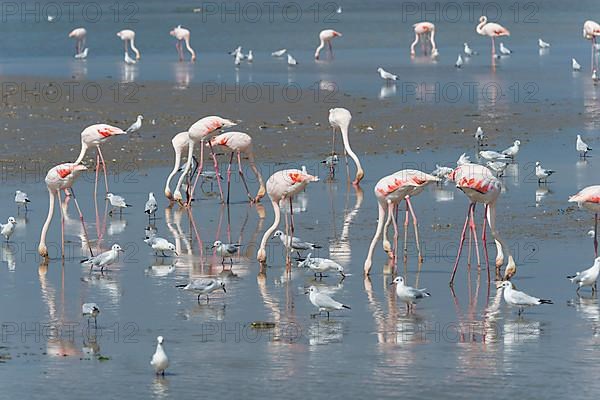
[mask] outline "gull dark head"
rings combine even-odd
[[[310,286],[305,292],[305,294],[309,294],[316,293],[318,292],[316,287],[314,286]]]
[[[222,245],[222,242],[218,240],[214,242],[212,246],[212,248],[219,247]]]
[[[283,234],[284,233],[280,230],[277,230],[275,233],[274,231],[273,238],[282,236]]]
[[[112,250],[115,251],[120,252],[124,252],[124,251],[119,244],[115,244],[112,246]]]
[[[164,340],[163,336],[158,336],[157,339],[158,344],[161,344],[162,345],[164,341]]]
[[[392,284],[399,284],[404,285],[404,278],[400,276],[398,277],[396,277],[392,282]]]
[[[503,281],[501,287],[504,288],[512,288],[512,283],[508,281]]]
[[[8,222],[14,225],[18,224],[17,223],[14,217],[9,217],[8,220]]]

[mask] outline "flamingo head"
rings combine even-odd
[[[480,16],[479,21],[481,23],[486,23],[487,21],[487,17],[485,16]]]
[[[356,176],[354,182],[353,180],[353,185],[358,186],[361,180],[362,180],[364,176],[364,172],[361,167],[360,169],[357,170]]]
[[[265,263],[266,261],[266,252],[264,248],[260,248],[258,251],[257,256],[257,261],[259,261],[261,263]]]
[[[40,243],[38,247],[38,254],[46,259],[48,258],[48,251],[47,247],[45,243]]]

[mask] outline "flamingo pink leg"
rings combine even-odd
[[[393,240],[394,242],[392,254],[392,258],[395,264],[397,261],[398,236],[398,229],[396,217],[395,218],[394,213],[397,208],[395,204],[389,201],[388,206],[388,212],[391,217],[392,222],[394,229],[394,236]]]
[[[231,154],[227,171],[227,199],[226,203],[229,204],[230,200],[230,186],[231,166],[233,161],[234,153],[235,152],[231,152]]]
[[[408,255],[407,247],[408,233],[409,215],[408,202],[406,202],[405,218],[404,225],[404,249],[403,259],[405,264],[407,263]]]
[[[464,242],[468,223],[469,223],[470,213],[473,204],[472,202],[469,206],[462,232],[459,246],[458,251],[453,270],[450,282],[451,286],[453,283],[454,279],[457,269]]]
[[[203,169],[203,160],[204,146],[204,142],[205,141],[201,140],[200,151],[200,160],[196,178],[195,177],[194,183],[192,187],[190,197],[188,200],[187,205],[189,206],[191,203],[195,189],[196,186],[199,178],[202,173]],[[217,173],[217,179],[218,177],[218,171]]]
[[[100,166],[100,160],[98,152],[96,155],[96,165],[95,178],[94,195],[95,199],[97,196],[97,190],[98,178]]]
[[[414,229],[415,231],[415,237],[418,255],[419,264],[423,262],[423,259],[420,247],[420,241],[418,231],[418,221],[410,200],[410,198],[408,195],[404,198],[407,204],[412,217]]]
[[[65,251],[64,230],[64,211],[62,205],[62,197],[60,191],[61,190],[57,190],[58,199],[60,212],[61,214],[61,256],[64,261],[65,255]]]
[[[488,274],[488,280],[489,282],[490,273],[489,258],[487,246],[487,237],[486,230],[487,219],[488,205],[486,204],[484,208],[484,214],[482,232],[482,242],[484,250],[484,254],[486,262],[486,266]]]
[[[596,213],[595,215],[595,219],[594,238],[594,246],[595,256],[597,259],[598,255],[598,240],[597,236],[598,230],[598,213]]]
[[[100,147],[98,145],[97,150],[99,155],[102,163],[104,175],[105,185],[106,191],[108,194],[109,188],[108,190],[108,185],[107,172],[105,160],[101,151]]]
[[[224,200],[223,191],[222,191],[220,175],[219,176],[218,162],[214,150],[210,141],[208,142],[211,153],[211,155],[213,159],[215,172],[216,172],[217,181],[219,189],[221,199],[222,203]]]
[[[289,198],[290,210],[290,218],[291,232],[292,237],[294,233],[294,221],[293,206],[293,202],[292,197]]]
[[[474,213],[476,206],[477,203],[473,203],[473,207],[471,208],[470,215],[470,228],[473,234],[473,236],[475,240],[475,245],[477,260],[477,265],[478,269],[479,269],[481,265],[480,260],[480,255],[477,237],[476,227],[475,222]]]
[[[81,221],[85,239],[86,240],[91,257],[95,257],[94,256],[90,243],[89,238],[85,224],[82,212],[79,206],[74,192],[72,188],[70,188],[71,195],[73,198],[75,202],[76,207],[78,211],[79,215]]]
[[[331,41],[328,41],[328,46],[331,59],[335,58],[334,57],[332,47]]]
[[[254,202],[254,199],[250,193],[249,188],[245,179],[245,178],[242,167],[241,155],[239,151],[238,151],[237,155],[238,163],[238,171],[243,183],[249,199],[250,203]]]

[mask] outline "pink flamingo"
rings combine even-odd
[[[67,37],[72,38],[76,40],[76,55],[82,53],[84,49],[86,38],[87,33],[86,29],[81,27],[82,28],[76,28],[71,31]]]
[[[137,59],[139,60],[141,58],[141,54],[137,48],[135,46],[135,31],[127,29],[125,29],[120,31],[116,34],[124,43],[124,47],[126,54],[128,51],[128,41],[130,45],[132,50],[135,54]]]
[[[333,53],[331,41],[336,37],[342,37],[342,34],[334,30],[330,29],[325,29],[327,30],[322,30],[319,34],[320,43],[315,52],[314,58],[318,61],[320,54],[321,50],[325,47],[325,44],[327,44],[329,53],[332,59],[333,57]]]
[[[179,170],[181,162],[181,155],[184,149],[188,147],[190,141],[188,131],[183,131],[174,136],[171,142],[175,153],[175,160],[173,169],[167,178],[164,191],[166,197],[170,200],[174,199],[173,198],[170,188],[170,183],[172,179]]]
[[[491,37],[492,45],[492,57],[496,56],[495,55],[495,47],[494,38],[500,36],[510,36],[510,32],[505,28],[497,23],[487,22],[487,16],[480,16],[479,23],[476,28],[477,33],[483,36],[487,36]]]
[[[89,147],[95,147],[97,152],[96,159],[96,168],[95,189],[96,191],[100,164],[101,161],[103,168],[106,192],[108,193],[108,181],[105,161],[100,148],[100,145],[107,141],[111,137],[125,134],[127,133],[120,128],[105,124],[95,124],[85,128],[81,133],[81,150],[77,159],[73,164],[80,165]]]
[[[500,236],[496,228],[496,203],[501,191],[501,182],[488,168],[477,164],[464,164],[459,166],[449,175],[449,179],[455,182],[457,187],[469,197],[470,203],[461,236],[459,247],[450,282],[451,286],[453,284],[464,242],[467,225],[469,225],[471,232],[474,236],[477,250],[478,266],[480,265],[474,216],[475,207],[477,203],[481,203],[485,204],[482,238],[487,267],[489,272],[489,262],[487,250],[486,233],[486,220],[489,225],[491,231],[494,238],[497,250],[496,263],[497,272],[504,262],[504,253],[508,254],[509,260],[505,271],[504,280],[510,279],[516,272],[516,265],[509,249],[504,241]]]
[[[600,185],[594,185],[586,187],[574,195],[569,198],[568,202],[577,202],[579,207],[583,207],[585,209],[594,213],[595,214],[594,235],[594,247],[595,257],[598,257],[598,215],[600,212]]]
[[[595,51],[596,37],[600,35],[600,26],[597,22],[590,20],[586,20],[583,26],[583,37],[587,40],[591,40],[592,46],[592,50],[591,48],[592,53],[591,70],[596,69],[595,64]]]
[[[52,219],[54,209],[55,195],[58,196],[59,206],[62,218],[61,223],[62,251],[62,256],[64,259],[64,216],[62,207],[60,207],[61,199],[60,191],[71,189],[71,194],[77,207],[84,230],[86,241],[89,247],[89,242],[82,214],[74,194],[72,191],[72,186],[75,180],[83,171],[88,170],[85,166],[72,163],[65,163],[56,166],[49,170],[45,179],[49,194],[49,208],[48,215],[41,232],[40,242],[38,246],[38,253],[44,258],[48,259],[48,250],[46,244],[46,235]],[[91,248],[89,253],[93,256]]]
[[[191,167],[194,148],[197,143],[200,143],[200,156],[199,167],[196,178],[191,190],[187,205],[191,203],[195,187],[199,177],[203,169],[203,162],[204,142],[208,136],[218,129],[231,127],[237,125],[233,121],[216,116],[209,116],[201,119],[194,123],[188,130],[188,158],[185,168],[180,177],[176,186],[173,198],[182,204],[182,197],[180,188]],[[224,201],[217,161],[212,144],[208,141],[217,177],[217,181],[222,202]]]
[[[384,229],[384,224],[386,209],[387,207],[387,220],[385,224],[386,232],[390,222],[392,220],[395,232],[394,239],[397,248],[398,234],[397,223],[394,215],[397,211],[399,203],[404,199],[406,203],[406,214],[404,226],[406,232],[408,224],[408,215],[410,211],[412,217],[418,253],[419,263],[422,261],[418,231],[417,219],[410,201],[410,196],[415,196],[422,192],[427,185],[433,182],[437,182],[441,179],[420,171],[409,169],[405,169],[384,177],[379,180],[374,189],[378,204],[378,222],[375,234],[370,245],[367,257],[364,263],[364,271],[365,275],[369,275],[371,268],[374,249]],[[384,231],[384,250],[392,254],[390,245],[385,237],[386,233]],[[405,233],[405,241],[404,245],[405,259],[407,250]]]
[[[357,170],[355,180],[353,181],[353,185],[358,185],[364,176],[364,172],[361,166],[360,160],[350,147],[348,136],[348,130],[352,116],[348,109],[342,108],[334,108],[329,110],[329,122],[333,129],[332,136],[332,156],[335,151],[335,133],[338,128],[341,131],[345,155],[346,153],[354,160]]]
[[[288,232],[287,219],[286,213],[286,235],[293,236],[294,229],[293,218],[293,197],[307,186],[311,182],[316,182],[320,179],[297,169],[289,169],[276,172],[270,176],[266,183],[266,189],[271,201],[274,213],[274,221],[264,234],[261,241],[260,247],[257,253],[257,260],[261,263],[265,264],[267,259],[266,250],[266,243],[278,226],[281,218],[280,203],[285,200],[289,200],[291,220],[291,233]]]
[[[190,45],[190,31],[187,29],[181,27],[181,25],[177,26],[170,31],[170,35],[176,38],[177,42],[176,43],[176,48],[178,52],[180,62],[184,60],[182,41],[184,41],[187,49],[191,55],[191,61],[196,61],[196,54]]]
[[[422,41],[422,45],[424,46],[425,40],[428,38],[431,45],[432,56],[437,54],[437,50],[434,38],[435,34],[435,25],[430,22],[420,22],[413,25],[414,30],[415,34],[415,39],[410,48],[411,55],[414,56],[415,54],[415,47],[420,40]],[[427,52],[424,50],[425,54]]]
[[[235,153],[237,153],[238,171],[246,190],[250,202],[259,202],[261,198],[265,196],[265,186],[261,175],[255,164],[252,143],[252,139],[248,134],[241,132],[228,132],[216,136],[209,141],[208,145],[214,146],[218,145],[227,147],[231,150],[231,154],[227,174],[227,204],[229,204],[231,166]],[[249,164],[259,183],[259,189],[255,197],[252,197],[248,188],[242,168],[241,155],[242,152],[247,155]]]

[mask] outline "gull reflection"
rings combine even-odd
[[[72,77],[77,80],[81,80],[86,78],[88,73],[87,62],[86,60],[71,60],[69,65]]]
[[[578,298],[570,300],[568,303],[569,306],[574,306],[576,309],[585,320],[589,322],[592,328],[593,337],[600,337],[600,311],[597,297],[594,295],[591,296],[578,296]]]
[[[546,196],[547,195],[553,193],[546,187],[538,187],[538,189],[536,189],[535,196],[536,207],[540,207],[541,203]]]
[[[184,63],[175,63],[171,65],[173,65],[175,84],[174,88],[180,90],[184,90],[188,88],[192,79],[193,75],[192,64]]]
[[[318,319],[308,327],[308,338],[310,346],[318,345],[322,345],[334,343],[341,343],[343,340],[343,326],[342,322],[334,320],[322,320]]]
[[[137,79],[139,74],[138,67],[137,65],[132,65],[123,63],[121,66],[121,82],[124,83],[128,83],[135,82]]]
[[[397,88],[395,84],[383,84],[380,89],[379,95],[379,99],[382,100],[386,98],[393,97],[395,96],[397,92]]]
[[[127,225],[127,221],[124,219],[121,219],[117,220],[111,220],[109,225],[107,231],[108,236],[114,236],[123,233]]]
[[[1,259],[2,261],[7,263],[8,270],[11,271],[15,271],[16,267],[15,250],[11,244],[9,243],[3,243],[1,249],[0,247],[1,255]]]
[[[161,375],[157,375],[154,379],[151,385],[151,391],[154,397],[160,399],[169,397],[169,382],[166,377]]]
[[[436,202],[444,202],[453,201],[454,199],[454,195],[455,191],[453,190],[449,190],[445,189],[442,187],[434,187],[433,190],[433,194]]]

